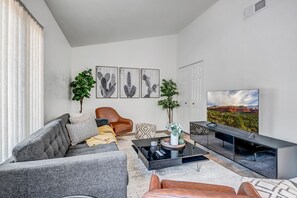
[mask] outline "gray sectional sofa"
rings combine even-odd
[[[87,195],[95,197],[114,198],[127,196],[127,180],[128,176],[127,169],[127,158],[125,153],[119,150],[115,143],[90,147],[85,144],[80,144],[71,146],[66,126],[69,121],[69,114],[65,114],[49,123],[45,126],[20,143],[13,149],[12,158],[4,163],[0,165],[0,198],[30,197],[55,198],[73,195]]]

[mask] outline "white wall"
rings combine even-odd
[[[171,79],[176,80],[177,73],[176,72],[177,65],[176,61],[177,53],[176,43],[177,45],[176,35],[172,35],[168,36],[143,39],[119,42],[104,44],[72,48],[72,79],[80,72],[87,68],[93,69],[93,74],[95,78],[95,66],[109,66],[124,67],[160,69],[160,78]],[[167,114],[157,104],[158,99],[154,98],[144,99],[146,98],[124,99],[96,99],[95,88],[91,91],[91,99],[84,99],[83,112],[94,112],[96,108],[106,106],[113,107],[122,116],[132,119],[134,123],[146,122],[149,123],[156,124],[158,129],[164,129],[167,122]],[[76,101],[72,101],[72,113],[77,113],[79,110],[79,103]]]
[[[44,96],[45,100],[44,104],[45,108],[45,123],[53,119],[60,115],[70,111],[70,90],[69,86],[71,71],[71,48],[68,42],[54,18],[46,4],[43,0],[22,0],[22,1],[38,21],[44,26],[45,38],[45,58],[44,79],[45,77],[44,86]]]
[[[297,143],[296,129],[295,125],[297,118],[297,84],[296,80],[297,68],[296,64],[297,62],[297,0],[268,0],[269,7],[261,12],[246,20],[243,20],[243,9],[258,1],[250,0],[221,0],[213,6],[178,34],[178,67],[200,60],[205,60],[205,90],[214,90],[256,88],[260,88],[260,133],[264,135],[270,136],[290,141]]]

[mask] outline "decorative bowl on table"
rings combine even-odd
[[[162,138],[160,141],[161,145],[167,148],[174,149],[180,149],[184,147],[185,145],[185,143],[177,145],[171,145],[170,140],[170,138]]]

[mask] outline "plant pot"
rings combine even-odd
[[[176,136],[171,133],[170,141],[171,145],[178,145],[179,136],[177,134]]]

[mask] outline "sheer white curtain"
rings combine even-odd
[[[18,1],[12,0],[0,0],[0,109],[0,163],[11,156],[12,148],[19,142],[43,125],[44,112],[43,97],[43,68],[44,34],[42,28]]]

